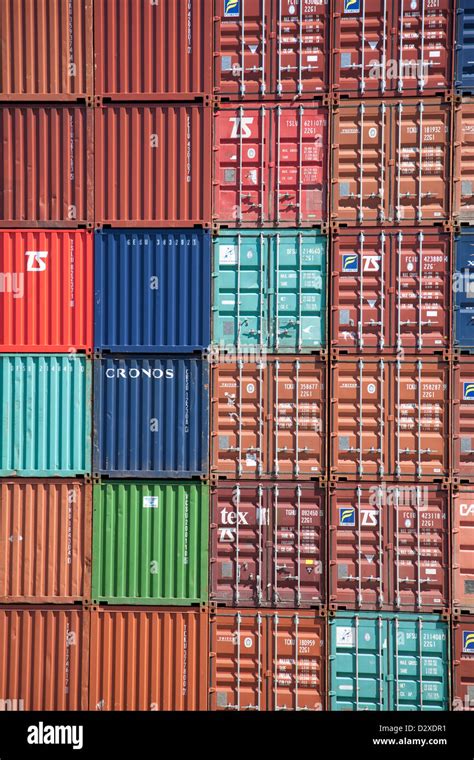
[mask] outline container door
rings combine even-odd
[[[453,512],[453,542],[452,547],[453,555],[452,559],[453,575],[453,608],[468,613],[474,613],[474,489],[470,486],[465,486],[458,491],[454,491],[452,496]]]
[[[472,711],[474,708],[474,626],[470,618],[463,618],[460,622],[454,623],[452,628],[454,641],[453,652],[453,710],[468,710]]]
[[[474,90],[474,9],[470,0],[458,0],[457,17],[456,52],[456,87],[462,87],[468,90]]]
[[[474,104],[469,101],[463,101],[456,107],[455,146],[454,150],[455,164],[453,172],[454,200],[453,216],[461,222],[472,222],[474,218],[474,172],[473,168],[474,154]]]
[[[456,344],[462,348],[474,348],[474,236],[469,234],[457,235],[455,239],[456,273],[456,280],[454,284],[455,298],[455,334]]]
[[[453,461],[453,474],[459,478],[472,478],[474,474],[474,360],[466,357],[453,367],[454,398],[453,407]]]

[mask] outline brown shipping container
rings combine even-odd
[[[413,611],[422,612],[446,612],[449,608],[449,495],[447,490],[435,484],[420,485],[385,483],[338,484],[330,489],[329,524],[329,602],[332,609]]]
[[[453,364],[453,429],[452,433],[453,445],[453,479],[454,483],[474,481],[474,356],[462,356]]]
[[[210,563],[211,601],[232,606],[255,607],[267,606],[290,607],[320,607],[325,601],[326,573],[325,491],[312,483],[299,483],[280,481],[274,484],[251,482],[224,482],[213,489],[211,499],[211,558]]]
[[[398,231],[368,228],[346,230],[342,228],[333,235],[331,277],[332,300],[331,315],[331,346],[339,352],[348,354],[367,350],[375,352],[411,352],[426,351],[441,353],[449,348],[451,335],[450,303],[451,234],[430,229],[406,230]]]
[[[208,613],[199,608],[183,610],[164,608],[94,608],[91,613],[89,710],[149,710],[154,711],[173,710],[186,711],[207,709],[208,659]]]
[[[275,477],[290,479],[320,479],[325,473],[326,366],[324,362],[313,357],[301,358],[286,358],[266,357],[260,361],[235,361],[212,366],[211,426],[211,471],[229,479]]]
[[[120,106],[105,106],[95,109],[95,204],[96,223],[103,225],[130,227],[166,226],[187,227],[197,225],[210,226],[211,219],[210,200],[211,108],[197,105],[124,105]]]
[[[460,103],[455,106],[454,131],[454,158],[453,181],[453,216],[456,221],[474,224],[474,98],[463,98]]]
[[[385,479],[398,478],[416,481],[427,478],[439,482],[449,477],[449,404],[450,392],[449,363],[430,357],[407,359],[368,356],[363,358],[343,359],[331,365],[330,412],[331,425],[330,464],[331,477],[336,480],[356,480],[360,478]]]
[[[240,4],[214,0],[214,93],[225,99],[279,97],[283,98],[312,97],[328,92],[329,46],[329,6],[326,0],[314,0],[296,3],[292,0],[246,0]]]
[[[166,0],[159,2],[148,0],[94,0],[95,86],[95,94],[111,100],[189,99],[211,95],[212,37],[212,0]]]
[[[453,609],[457,614],[461,612],[474,613],[474,485],[472,486],[462,486],[453,490],[452,503],[453,536],[452,541],[452,581]]]
[[[386,102],[344,101],[335,107],[333,115],[331,149],[332,182],[331,193],[331,220],[339,224],[407,225],[449,222],[450,208],[451,144],[451,103],[438,98],[421,100],[390,100]]]
[[[75,227],[88,224],[92,227],[93,217],[93,132],[92,109],[81,106],[0,106],[0,140],[3,150],[2,173],[0,179],[0,227]]]
[[[474,711],[474,616],[463,616],[459,619],[453,621],[452,631],[453,661],[453,711]]]
[[[389,3],[385,0],[365,0],[361,2],[344,0],[333,0],[333,91],[343,97],[380,97],[384,95],[414,96],[431,95],[449,90],[453,79],[453,26],[454,0],[441,0],[414,2],[399,0]]]
[[[88,685],[89,613],[79,608],[58,607],[0,607],[0,702],[5,710],[62,710],[86,710]]]
[[[324,710],[326,697],[326,628],[325,619],[310,611],[292,610],[252,610],[220,609],[210,619],[210,710],[259,710],[266,711],[289,710]]]
[[[92,0],[31,0],[27,2],[3,0],[0,5],[1,54],[0,77],[0,100],[71,101],[86,98],[90,100],[93,94],[92,25]]]
[[[0,602],[57,603],[87,602],[90,597],[91,532],[91,487],[81,481],[55,480],[4,480],[0,481]]]

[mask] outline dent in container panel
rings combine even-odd
[[[327,218],[327,183],[328,108],[315,104],[293,105],[223,105],[214,112],[213,190],[213,214],[215,222],[229,225],[274,226],[320,225]]]
[[[466,710],[470,711],[474,710],[474,616],[469,615],[453,620],[452,626],[453,648],[453,711]]]
[[[321,607],[325,602],[326,572],[325,491],[312,483],[297,484],[283,481],[274,484],[251,482],[229,482],[223,481],[214,488],[211,495],[211,526],[210,599],[218,603],[238,607]]]
[[[332,186],[331,191],[331,220],[338,224],[409,225],[449,221],[450,212],[451,140],[451,103],[441,99],[429,98],[422,100],[391,100],[374,103],[367,101],[343,101],[334,108],[331,153]]]
[[[115,2],[108,0],[94,0],[95,82],[95,95],[114,100],[192,99],[211,95],[212,39],[212,0],[173,0],[160,3],[142,0],[122,0]]]
[[[326,707],[326,620],[310,610],[257,610],[219,609],[210,618],[210,710],[253,710],[257,711],[302,710],[320,711]]]
[[[454,157],[453,180],[453,219],[461,223],[474,224],[474,172],[473,168],[474,152],[474,98],[462,98],[460,103],[455,106],[454,117]]]
[[[474,480],[474,357],[468,356],[462,356],[453,364],[453,428],[452,432],[453,444],[453,477],[454,483],[465,482],[469,483]]]
[[[452,552],[452,601],[453,611],[457,614],[462,613],[474,614],[474,486],[461,486],[452,491],[452,519],[453,523]]]

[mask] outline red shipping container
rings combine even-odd
[[[460,486],[459,489],[454,489],[452,495],[452,515],[453,527],[452,550],[453,554],[452,561],[452,581],[453,609],[455,613],[465,612],[470,614],[474,613],[474,486]]]
[[[211,221],[210,198],[211,108],[195,105],[121,105],[95,108],[95,214],[97,223],[120,227],[158,227],[162,226],[187,227],[198,225],[209,227]]]
[[[211,470],[220,476],[233,479],[248,478],[319,479],[325,474],[326,368],[323,361],[313,358],[288,358],[266,357],[260,361],[235,361],[213,366],[211,370],[212,389],[211,396]]]
[[[464,98],[455,106],[454,129],[454,164],[452,181],[453,185],[453,218],[462,223],[474,223],[474,171],[473,167],[474,145],[474,98]]]
[[[331,346],[341,354],[367,351],[378,352],[409,352],[428,351],[441,354],[450,347],[451,333],[450,307],[451,299],[450,275],[451,269],[451,235],[437,230],[419,229],[397,231],[368,228],[346,230],[342,228],[333,235],[331,277]]]
[[[453,430],[452,434],[453,444],[453,480],[455,484],[462,482],[471,482],[474,478],[474,356],[462,356],[453,364]]]
[[[161,2],[146,0],[122,0],[115,2],[108,0],[94,0],[95,84],[95,94],[113,100],[180,100],[211,95],[212,37],[212,0],[168,0]]]
[[[10,230],[0,232],[0,352],[22,352],[33,353],[87,351],[91,352],[93,345],[93,235],[91,231],[75,230]]]
[[[385,0],[333,0],[333,91],[347,97],[380,97],[384,95],[420,96],[446,92],[451,88],[453,79],[453,28],[454,4],[452,0],[438,0],[434,2],[403,0],[389,3]]]
[[[326,698],[326,628],[325,619],[310,611],[294,610],[245,610],[228,609],[217,611],[210,619],[210,710],[259,710],[266,711],[289,710],[324,710]]]
[[[273,484],[252,482],[224,482],[213,489],[211,497],[211,519],[210,600],[222,604],[247,607],[321,607],[325,601],[326,573],[325,491],[311,482],[298,484],[282,481]]]
[[[283,98],[310,97],[328,92],[329,68],[329,6],[326,0],[314,0],[296,3],[292,0],[246,0],[240,4],[214,0],[214,93],[225,99],[279,97]]]
[[[404,359],[389,357],[342,358],[331,365],[330,412],[330,469],[333,480],[357,480],[361,478],[418,480],[427,479],[440,482],[449,477],[449,421],[450,375],[448,362],[424,356],[422,358]]]
[[[463,616],[453,621],[452,630],[453,662],[453,711],[474,711],[474,618],[470,616]]]
[[[329,501],[329,600],[331,609],[376,610],[387,610],[411,612],[447,612],[449,608],[449,579],[450,573],[449,540],[449,496],[447,490],[432,484],[420,485],[385,483],[338,484],[331,487]]]
[[[274,226],[317,225],[326,220],[327,204],[327,174],[328,108],[311,103],[303,105],[290,104],[286,105],[246,106],[224,105],[214,112],[213,187],[213,213],[215,222],[247,226]]]

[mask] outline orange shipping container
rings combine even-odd
[[[465,485],[453,491],[452,500],[453,540],[452,578],[453,610],[458,614],[462,612],[470,614],[474,613],[474,486]]]
[[[458,222],[473,224],[474,218],[474,98],[463,98],[455,108],[454,131],[454,158],[453,181],[453,218]]]

